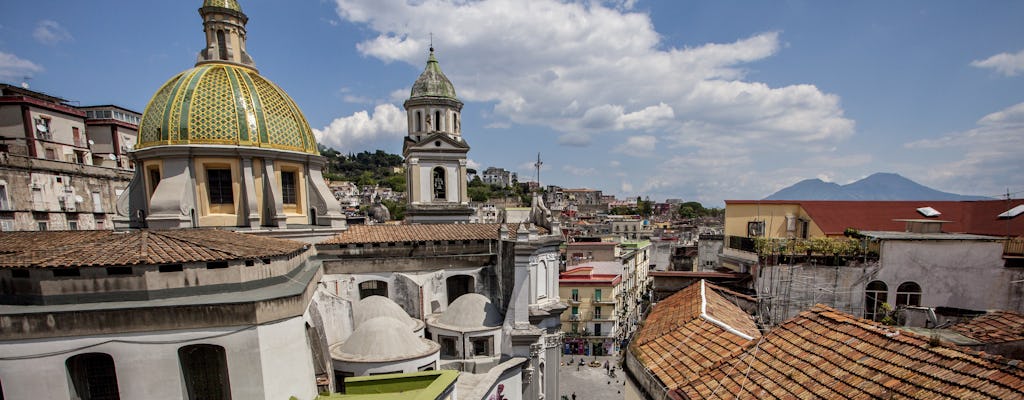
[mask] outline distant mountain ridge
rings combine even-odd
[[[807,179],[780,190],[763,200],[861,200],[874,201],[920,200],[943,201],[991,200],[991,197],[964,195],[939,191],[917,183],[898,174],[892,173],[875,173],[865,178],[846,185],[840,185],[816,179]]]

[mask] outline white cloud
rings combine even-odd
[[[716,137],[752,148],[769,145],[832,143],[853,135],[855,122],[845,117],[837,96],[824,93],[811,84],[771,87],[763,83],[746,81],[744,65],[775,55],[781,47],[778,32],[761,33],[729,43],[711,43],[683,48],[665,46],[648,15],[631,11],[635,1],[482,0],[478,1],[445,0],[395,1],[363,0],[335,0],[339,17],[376,31],[377,35],[356,45],[360,53],[388,62],[398,61],[422,68],[431,31],[441,65],[463,100],[494,104],[489,113],[504,123],[547,126],[562,133],[557,142],[566,146],[589,146],[595,134],[640,131],[653,135],[682,135],[686,125],[703,125],[716,132]],[[686,140],[701,147],[707,137],[691,137]]]
[[[1024,179],[1019,172],[1024,170],[1024,139],[1024,103],[1019,103],[1005,109],[986,115],[977,122],[977,127],[966,131],[953,133],[934,139],[926,139],[905,144],[904,148],[933,153],[948,150],[954,157],[948,157],[949,161],[923,167],[919,172],[924,183],[940,188],[966,194],[993,195],[1005,191],[1007,187],[1024,187]]]
[[[373,142],[379,142],[396,141],[407,133],[407,121],[405,112],[393,104],[380,104],[375,107],[372,117],[367,111],[359,111],[349,116],[335,119],[327,126],[321,129],[313,129],[319,143],[342,151],[360,149],[362,145]]]
[[[1010,77],[1016,76],[1024,71],[1024,49],[1016,53],[1002,53],[994,55],[984,60],[975,60],[970,63],[971,66],[982,68],[989,68],[994,69],[1005,76]]]
[[[13,54],[0,51],[0,80],[11,81],[16,81],[27,77],[31,78],[35,73],[43,72],[44,68],[28,60],[23,59]]]
[[[561,168],[565,172],[575,176],[594,176],[599,174],[598,170],[594,168],[589,168],[579,167],[571,165],[566,165]]]
[[[481,164],[472,159],[467,159],[467,168],[474,169],[479,171],[481,167]]]
[[[40,20],[37,24],[32,36],[39,42],[46,45],[55,45],[60,42],[73,40],[73,38],[69,31],[68,31],[57,22],[52,20]]]
[[[655,136],[645,135],[640,136],[632,136],[628,138],[626,142],[616,148],[614,151],[620,153],[635,157],[651,157],[655,149],[657,143],[657,139]]]

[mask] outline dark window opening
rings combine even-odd
[[[219,261],[215,262],[207,262],[206,265],[207,269],[219,269],[228,268],[228,262],[224,261]]]
[[[119,266],[115,267],[107,267],[106,269],[107,275],[132,275],[133,271],[133,267],[123,266]]]
[[[898,286],[896,294],[896,306],[921,306],[921,288],[916,282],[904,282]]]
[[[208,169],[207,174],[208,192],[210,204],[233,204],[233,197],[231,173],[231,169]]]
[[[263,259],[261,259],[262,263],[265,264],[269,264],[271,263],[271,259],[267,258]]]
[[[441,115],[439,111],[435,111],[435,121],[434,119],[435,126],[434,130],[436,131],[440,131],[441,129]]]
[[[72,398],[84,400],[120,400],[114,361],[110,355],[103,353],[87,353],[70,357],[66,362],[66,366],[72,385]]]
[[[415,124],[416,128],[415,131],[418,132],[422,132],[422,115],[420,111],[416,112],[415,120],[416,120]]]
[[[747,223],[747,236],[752,237],[764,236],[764,229],[765,223],[762,221],[752,221]]]
[[[183,265],[181,264],[164,264],[166,265],[161,265],[158,267],[158,271],[161,272],[182,272],[183,270]]]
[[[282,171],[281,175],[282,195],[283,203],[293,205],[297,204],[296,175],[294,171]]]
[[[492,339],[491,335],[486,337],[470,338],[470,341],[473,353],[471,354],[474,356],[488,356],[492,355]]]
[[[29,278],[29,271],[26,269],[15,269],[11,271],[13,279],[14,278]]]
[[[885,317],[882,305],[887,302],[887,286],[884,282],[878,281],[872,281],[865,287],[865,305],[864,318],[877,321]]]
[[[375,295],[386,297],[388,297],[388,286],[387,282],[374,280],[375,281],[367,281],[359,284],[359,289],[360,299]]]
[[[441,356],[446,357],[458,357],[458,350],[457,343],[458,341],[456,337],[447,336],[443,336],[439,335],[438,337],[441,348]]]
[[[205,344],[183,346],[177,350],[187,393],[187,398],[193,400],[231,400],[227,361],[224,348],[220,346]]]
[[[149,171],[149,176],[151,188],[150,196],[155,191],[158,185],[161,180],[161,176],[159,168],[150,168]]]
[[[345,378],[350,377],[355,377],[354,373],[337,370],[334,370],[335,381],[336,385],[336,393],[345,393]]]
[[[223,30],[218,30],[216,34],[218,43],[219,60],[227,60],[228,58],[227,53],[227,49],[226,36]]]
[[[250,267],[255,265],[255,261],[253,260],[245,260],[245,266]]]
[[[446,199],[446,184],[445,173],[444,168],[440,167],[433,168],[433,194],[435,199]]]
[[[465,294],[475,292],[474,278],[472,276],[464,275],[455,275],[446,279],[446,284],[448,303],[449,305],[459,297]]]
[[[52,270],[53,276],[56,277],[76,277],[80,276],[80,270],[73,268],[57,268]]]

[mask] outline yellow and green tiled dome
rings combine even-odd
[[[138,149],[166,145],[190,145],[201,144],[249,146],[318,154],[316,141],[307,121],[295,103],[285,92],[270,81],[260,76],[256,70],[239,65],[215,63],[204,63],[174,76],[158,90],[145,109],[140,126]],[[236,3],[232,0],[207,0],[206,3]]]
[[[240,6],[236,0],[204,0],[203,7],[216,7],[228,9],[239,12],[241,12]]]

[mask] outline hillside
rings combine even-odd
[[[917,183],[898,174],[892,173],[875,173],[865,178],[846,185],[825,182],[818,179],[808,179],[780,190],[764,199],[767,200],[937,200],[948,201],[985,200],[990,198],[979,196],[963,195],[939,191]]]

